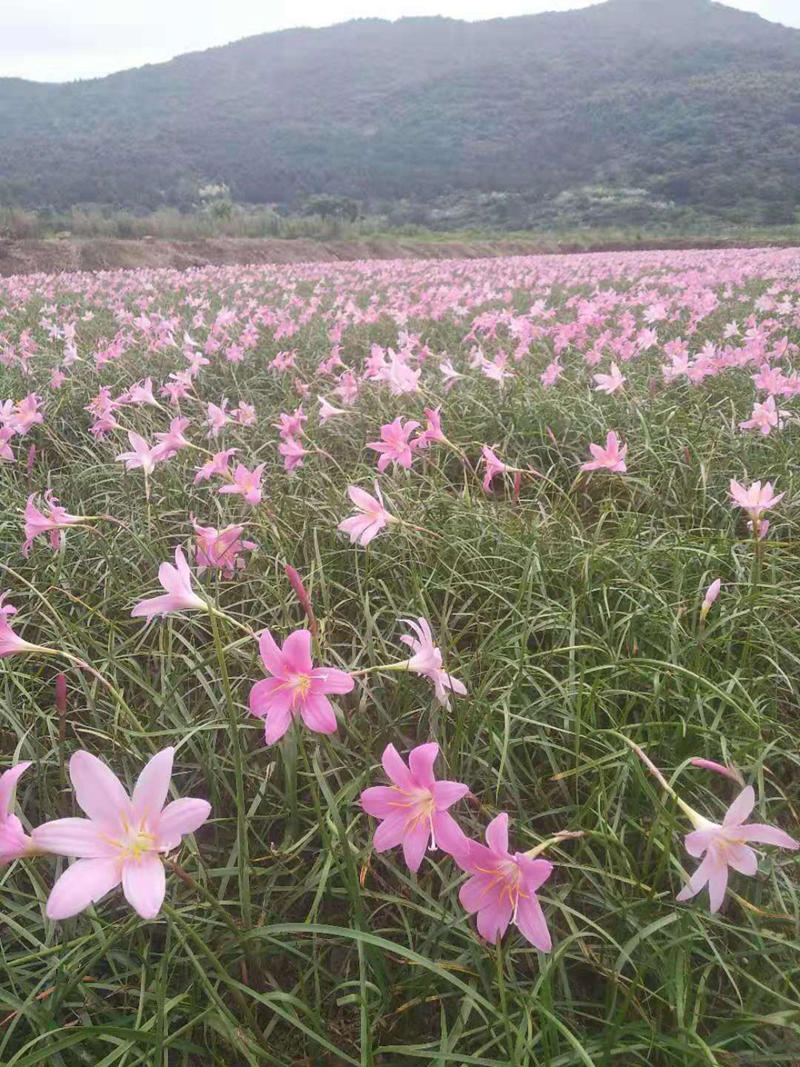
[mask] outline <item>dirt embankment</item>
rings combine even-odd
[[[112,270],[126,268],[164,268],[183,269],[211,264],[246,264],[351,261],[369,259],[448,259],[595,251],[620,251],[633,249],[673,249],[741,247],[748,244],[761,245],[767,242],[725,238],[702,240],[682,238],[645,240],[634,245],[609,243],[593,245],[590,238],[585,245],[535,238],[468,240],[429,240],[417,238],[377,237],[357,240],[202,238],[191,240],[142,239],[130,240],[104,238],[80,239],[0,240],[0,275]]]

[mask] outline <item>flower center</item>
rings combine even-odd
[[[306,673],[301,673],[292,677],[291,682],[291,686],[293,690],[293,700],[303,700],[307,697],[312,685],[312,678],[310,674]]]

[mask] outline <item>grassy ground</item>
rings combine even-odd
[[[2,568],[24,638],[74,652],[114,682],[124,703],[85,673],[70,669],[67,715],[54,708],[54,664],[15,656],[0,667],[2,761],[34,760],[17,791],[17,809],[30,824],[75,811],[64,762],[80,746],[105,758],[129,785],[151,753],[174,743],[177,794],[208,797],[213,817],[175,856],[188,877],[170,874],[161,918],[145,924],[113,893],[88,913],[58,925],[45,920],[42,907],[61,860],[20,861],[0,871],[0,1062],[14,1067],[233,1064],[644,1065],[791,1063],[800,1062],[800,906],[795,855],[764,848],[758,878],[735,877],[723,911],[709,916],[706,895],[685,906],[674,901],[692,862],[681,847],[688,823],[626,747],[625,735],[643,745],[693,806],[718,820],[734,794],[726,781],[686,766],[692,756],[732,760],[757,787],[759,819],[798,832],[798,593],[797,425],[763,438],[736,429],[753,403],[749,371],[727,372],[700,385],[661,383],[662,343],[684,331],[686,321],[660,325],[660,344],[623,368],[628,380],[623,395],[597,395],[577,350],[565,354],[566,379],[545,392],[538,377],[552,357],[549,340],[536,341],[503,392],[466,365],[468,320],[488,307],[526,311],[545,289],[559,321],[575,317],[568,297],[593,292],[585,261],[570,260],[546,286],[532,266],[458,267],[293,272],[247,270],[49,283],[24,291],[12,281],[0,289],[0,332],[13,342],[28,327],[40,344],[29,378],[5,367],[2,394],[17,399],[35,387],[46,397],[45,419],[17,449],[20,460],[3,467]],[[408,321],[435,353],[450,356],[468,379],[443,395],[433,361],[423,373],[424,396],[393,396],[371,385],[348,415],[306,430],[319,449],[291,479],[283,472],[271,423],[297,405],[291,378],[265,366],[279,349],[296,349],[299,376],[329,394],[313,375],[331,346],[319,311],[288,343],[265,331],[243,365],[214,358],[196,384],[202,400],[246,399],[258,407],[258,427],[227,427],[219,447],[237,447],[245,463],[266,462],[264,505],[251,511],[191,480],[199,455],[187,450],[155,469],[148,508],[141,472],[121,473],[122,434],[94,442],[83,407],[103,383],[116,394],[147,374],[160,382],[184,363],[176,347],[150,353],[140,341],[95,375],[91,361],[97,337],[113,335],[112,305],[177,315],[193,334],[187,297],[207,299],[211,308],[286,304],[291,280],[302,307],[316,290],[323,311],[348,300],[406,307],[424,289],[465,284],[476,299],[465,319],[444,310]],[[308,580],[327,663],[353,670],[403,658],[400,617],[429,617],[449,669],[469,687],[448,713],[434,703],[426,680],[407,674],[372,674],[339,702],[344,716],[331,739],[294,729],[281,744],[265,749],[262,724],[247,714],[248,690],[263,674],[254,641],[221,622],[218,647],[205,616],[175,616],[146,628],[128,616],[134,602],[155,590],[158,565],[191,536],[189,514],[219,526],[242,515],[259,549],[241,578],[203,584],[234,619],[284,636],[305,620],[282,569],[288,561]],[[389,741],[402,752],[433,737],[441,744],[440,775],[470,783],[475,798],[457,809],[463,828],[476,838],[497,811],[509,811],[516,848],[528,850],[561,829],[585,833],[547,851],[557,869],[540,894],[555,942],[551,955],[538,954],[512,926],[500,949],[482,943],[456,897],[464,875],[443,853],[431,853],[415,877],[396,851],[376,856],[370,845],[374,822],[358,809],[360,790],[385,781],[378,758]],[[418,417],[429,400],[441,401],[444,430],[470,461],[435,446],[406,473],[381,479],[392,512],[432,533],[394,527],[361,551],[337,533],[350,482],[369,488],[376,466],[364,444],[394,415]],[[29,493],[51,487],[70,512],[115,515],[124,525],[68,533],[64,551],[54,555],[41,540],[24,561],[20,512]],[[770,285],[797,295],[789,263],[764,266],[725,295],[721,268],[705,265],[721,305],[700,323],[692,351],[747,314]],[[771,480],[785,494],[760,555],[726,497],[729,478]],[[656,287],[679,309],[686,298],[679,265],[622,267],[610,258],[606,282],[639,317],[638,293]],[[485,495],[473,470],[484,442],[515,466],[533,466],[547,478],[525,478],[516,503],[509,484]],[[629,475],[575,479],[588,448],[613,426],[628,444]],[[46,380],[63,351],[41,325],[42,315],[78,324],[79,363],[60,392],[47,393]],[[397,346],[397,326],[386,316],[373,325],[350,325],[341,343],[344,362],[359,367],[372,342]],[[125,408],[119,421],[150,439],[169,419],[160,410]],[[717,576],[725,583],[701,641],[697,613],[705,587]],[[191,439],[202,445],[202,404],[187,402]],[[785,333],[800,342],[795,316],[787,312]],[[243,773],[244,810],[237,806],[237,765]],[[29,440],[38,446],[30,474],[24,468]]]

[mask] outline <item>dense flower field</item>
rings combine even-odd
[[[281,1064],[719,1064],[800,1061],[798,692],[800,256],[794,249],[547,257],[465,262],[386,262],[22,277],[0,280],[2,523],[0,830],[2,953],[0,1061],[7,1065]]]

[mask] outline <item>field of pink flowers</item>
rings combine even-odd
[[[800,798],[798,794],[800,255],[796,250],[721,250],[434,262],[375,262],[17,277],[0,280],[0,472],[3,482],[0,624],[0,1062],[9,1067],[175,1065],[666,1065],[800,1062]]]

